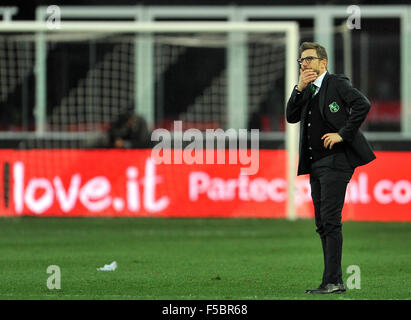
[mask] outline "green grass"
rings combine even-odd
[[[411,223],[344,222],[343,269],[345,282],[350,275],[345,272],[349,265],[358,265],[361,270],[361,289],[347,290],[346,294],[317,296],[307,295],[303,290],[319,285],[322,274],[322,252],[318,235],[316,234],[313,220],[301,220],[294,222],[278,219],[156,219],[138,218],[134,219],[80,218],[2,218],[0,222],[0,299],[191,299],[246,299],[411,299],[411,266],[410,262],[411,242]],[[58,265],[61,270],[61,290],[49,290],[46,285],[49,276],[46,272],[48,265]],[[113,272],[102,272],[95,269],[116,260],[119,268]]]

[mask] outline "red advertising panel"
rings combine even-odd
[[[240,161],[229,163],[230,151],[221,151],[217,153],[224,158],[223,164],[217,163],[189,164],[185,161],[175,161],[171,164],[156,164],[150,150],[0,150],[0,216],[88,216],[179,217],[243,217],[278,218],[286,216],[287,186],[285,175],[285,150],[260,150],[257,157],[257,172],[252,175],[243,175],[241,170],[250,165]],[[411,160],[411,152],[377,152],[377,160],[365,166],[357,168],[348,188],[343,215],[343,220],[407,221],[411,221],[411,170],[408,164]],[[310,193],[309,176],[305,175],[297,178],[296,206],[299,217],[314,217]],[[178,159],[174,152],[171,159]]]

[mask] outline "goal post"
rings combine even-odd
[[[101,115],[94,115],[90,103],[86,109],[91,109],[84,115],[66,113],[77,109],[70,104],[71,98],[76,104],[94,101],[87,93],[90,85],[96,85],[101,70],[90,70],[87,74],[82,87],[78,87],[74,94],[72,89],[61,103],[67,103],[65,114],[61,113],[55,115],[56,123],[48,123],[47,106],[47,37],[51,35],[57,37],[57,41],[64,41],[64,35],[76,35],[87,39],[87,34],[93,34],[97,40],[107,36],[125,34],[144,35],[143,39],[135,37],[133,42],[118,48],[110,53],[110,59],[128,59],[126,63],[115,61],[109,65],[111,72],[116,66],[115,74],[127,73],[133,63],[133,78],[129,82],[134,82],[134,87],[126,90],[123,100],[129,99],[129,91],[138,111],[140,111],[152,126],[155,110],[153,94],[154,80],[156,68],[141,67],[145,63],[153,64],[153,42],[151,38],[157,34],[177,35],[199,33],[203,34],[242,35],[241,37],[229,37],[224,40],[229,53],[225,58],[245,63],[249,55],[245,44],[241,45],[236,40],[247,39],[248,35],[280,34],[284,35],[280,42],[285,51],[284,58],[278,58],[277,64],[283,64],[284,72],[284,106],[298,80],[298,66],[296,62],[298,56],[299,34],[298,23],[293,21],[269,22],[254,22],[249,21],[237,22],[206,22],[202,21],[176,22],[96,21],[63,21],[57,25],[38,21],[16,21],[0,24],[0,34],[33,34],[33,61],[27,64],[33,63],[35,87],[35,104],[34,115],[36,127],[35,131],[39,136],[66,131],[71,123],[64,123],[64,131],[60,123],[71,117],[77,121],[94,121],[96,117],[102,121],[110,118],[112,111],[106,112]],[[202,98],[195,101],[193,108],[197,113],[196,104],[208,103],[209,109],[205,111],[207,118],[214,119],[212,103],[221,87],[228,91],[225,95],[226,110],[220,121],[225,126],[241,128],[246,125],[251,102],[244,98],[239,98],[241,90],[246,90],[247,81],[236,81],[239,74],[249,76],[246,72],[239,72],[238,68],[247,68],[247,65],[237,65],[227,60],[226,74],[214,79],[209,93],[205,90]],[[292,220],[296,218],[295,207],[295,182],[298,147],[298,125],[285,124],[285,141],[287,157],[286,166],[286,177],[288,184],[287,218]],[[83,127],[77,125],[75,133],[96,129],[92,126]],[[180,54],[176,49],[169,56],[168,64]],[[100,91],[109,86],[119,86],[111,82],[101,84]],[[197,45],[195,39],[184,39],[191,46]],[[206,44],[211,47],[216,46],[214,42]],[[150,59],[144,59],[144,55],[150,55]],[[148,83],[143,83],[142,79],[148,79]],[[272,71],[266,69],[267,76]],[[141,65],[137,66],[136,59]]]

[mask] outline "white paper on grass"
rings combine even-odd
[[[114,261],[110,264],[105,264],[104,267],[97,268],[98,271],[112,271],[116,270],[117,266],[117,262],[115,261]]]

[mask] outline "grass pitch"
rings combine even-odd
[[[343,294],[316,296],[304,294],[305,289],[318,286],[321,280],[323,266],[321,245],[312,220],[301,220],[293,222],[277,219],[178,219],[120,218],[116,219],[100,218],[0,218],[0,299],[176,299],[180,300],[213,299],[223,300],[234,299],[411,299],[411,223],[343,222],[343,270],[345,283],[350,274],[346,273],[348,265],[358,265],[361,272],[361,289],[352,289]],[[49,265],[58,265],[61,271],[61,290],[49,290],[46,285],[49,275],[46,271]],[[96,269],[117,260],[118,268],[114,271],[97,271]]]

